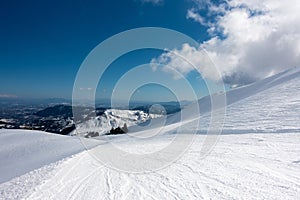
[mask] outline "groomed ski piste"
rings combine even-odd
[[[182,128],[184,137],[194,137],[192,145],[188,147],[184,154],[167,166],[160,169],[142,173],[129,173],[113,169],[105,165],[95,158],[91,152],[95,149],[99,150],[109,148],[107,141],[112,141],[120,148],[132,153],[152,151],[157,147],[168,145],[173,134],[172,129],[177,129],[177,116],[173,115],[173,120],[169,120],[168,131],[150,139],[136,140],[129,140],[127,135],[110,136],[106,140],[79,139],[75,137],[55,135],[43,132],[19,130],[0,130],[0,199],[77,199],[213,199],[300,199],[300,67],[292,69],[244,87],[232,90],[227,93],[227,110],[223,130],[215,145],[207,156],[200,157],[201,146],[206,137],[204,133],[207,126],[205,124],[209,119],[209,113],[202,116],[204,125],[197,130],[193,130],[193,118],[199,117],[196,112],[190,114],[189,125]],[[150,125],[144,132],[150,135],[153,130]],[[206,104],[207,98],[203,98],[200,102],[200,106]],[[196,135],[188,133],[196,131]],[[191,112],[196,109],[188,108]],[[87,151],[86,147],[92,150]],[[133,134],[139,135],[139,132]]]

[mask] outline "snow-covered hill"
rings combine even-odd
[[[76,130],[71,134],[75,135],[84,136],[89,132],[96,132],[100,134],[98,135],[102,135],[108,133],[111,129],[112,128],[122,127],[126,123],[128,127],[141,123],[145,122],[148,120],[155,118],[162,117],[160,116],[162,115],[145,113],[144,111],[136,110],[125,110],[113,109],[109,109],[105,111],[103,115],[97,117],[76,125]]]
[[[204,114],[201,118],[201,126],[192,123],[194,119],[200,118],[192,104],[186,108],[190,113],[189,122],[181,127],[183,140],[193,137],[194,142],[180,159],[165,168],[147,173],[139,174],[125,173],[108,168],[96,160],[92,152],[105,151],[112,147],[107,143],[112,142],[120,148],[135,153],[150,152],[162,146],[169,145],[172,138],[172,129],[178,129],[180,115],[176,114],[169,116],[167,123],[168,131],[154,138],[139,140],[134,140],[125,135],[117,136],[107,136],[107,140],[97,141],[91,140],[96,147],[89,151],[85,151],[55,163],[45,163],[45,167],[34,166],[30,169],[39,168],[27,173],[23,168],[31,163],[40,163],[49,152],[49,148],[42,148],[48,145],[57,147],[57,161],[63,157],[60,153],[70,148],[72,142],[64,146],[59,140],[67,142],[73,138],[54,135],[52,139],[47,139],[49,134],[38,133],[44,142],[39,143],[33,132],[8,130],[0,131],[0,143],[1,176],[3,177],[11,171],[21,171],[25,174],[18,173],[9,177],[13,179],[0,184],[0,199],[144,199],[300,199],[300,122],[300,68],[295,68],[245,87],[235,89],[227,93],[227,110],[223,132],[213,150],[204,158],[200,157],[201,146],[206,138],[205,132],[210,119],[208,98],[200,99],[200,109]],[[145,128],[145,132],[152,133],[160,122],[160,118],[152,120],[151,125]],[[197,135],[188,134],[197,128]],[[115,153],[111,151],[110,157],[117,158]],[[137,130],[142,128],[133,126],[130,130]],[[67,157],[73,153],[69,152],[63,155]],[[152,161],[159,162],[159,156]],[[133,163],[133,165],[143,164],[142,160],[141,163]],[[55,155],[53,148],[50,154]],[[126,157],[124,153],[124,160],[126,163]]]

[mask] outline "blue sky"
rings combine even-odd
[[[56,0],[39,0],[17,1],[5,0],[0,2],[0,97],[49,98],[54,97],[71,98],[73,86],[77,72],[82,62],[93,48],[106,39],[125,30],[142,27],[163,27],[182,32],[200,43],[199,49],[187,45],[183,48],[179,47],[174,50],[198,65],[203,77],[216,82],[224,81],[228,86],[234,86],[247,84],[274,74],[289,68],[300,65],[300,52],[299,48],[300,38],[300,18],[298,12],[300,6],[298,0],[294,0],[289,4],[285,4],[278,0],[257,1],[253,0],[229,0],[225,1],[183,0],[93,0],[89,1],[79,0],[60,1]],[[98,87],[96,96],[101,99],[110,97],[109,91],[112,91],[115,83],[124,73],[138,65],[151,62],[152,58],[174,66],[176,70],[184,74],[195,90],[200,98],[207,93],[201,76],[169,54],[152,50],[146,50],[130,54],[115,61],[105,74]],[[167,95],[166,89],[148,86],[139,90],[140,95],[135,94],[139,100],[153,100],[153,92],[163,100],[170,100],[172,95]],[[210,66],[201,66],[201,57],[202,49],[206,50],[213,60],[222,78],[216,78]],[[169,78],[173,75],[163,68],[162,72]]]
[[[179,0],[177,1],[166,1],[161,5],[154,5],[151,3],[146,3],[136,0],[128,0],[86,1],[80,0],[64,1],[50,0],[38,1],[31,0],[27,1],[1,1],[0,6],[1,29],[0,36],[0,94],[15,95],[19,97],[27,97],[40,98],[56,97],[71,98],[74,79],[81,63],[90,51],[97,45],[104,40],[113,35],[126,30],[139,27],[154,26],[169,28],[180,31],[197,40],[203,40],[206,36],[205,30],[201,30],[197,24],[186,19],[186,10],[192,2]],[[136,58],[127,60],[129,66],[133,63],[138,64],[146,61]],[[109,76],[116,74],[120,74],[123,70],[118,70],[116,65]],[[149,62],[151,59],[150,54],[146,52]],[[120,65],[127,65],[123,61]]]

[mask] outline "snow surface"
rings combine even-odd
[[[0,179],[0,183],[2,183],[16,177],[48,164],[58,161],[64,158],[68,157],[85,150],[85,147],[82,145],[81,140],[76,137],[72,137],[52,134],[39,131],[19,130],[10,130],[0,129],[0,170],[1,174]],[[91,140],[86,140],[89,147],[96,146],[99,142]]]
[[[137,174],[121,172],[108,168],[97,161],[89,151],[83,151],[78,154],[74,154],[80,151],[80,146],[76,138],[54,135],[38,132],[8,130],[0,131],[0,151],[1,171],[0,199],[300,199],[300,68],[295,68],[245,87],[232,90],[227,95],[227,111],[223,133],[209,155],[203,158],[199,156],[202,144],[206,137],[205,132],[210,120],[208,97],[200,100],[200,109],[205,115],[201,117],[201,126],[193,125],[193,120],[182,127],[184,138],[194,137],[195,141],[180,159],[163,169],[147,173]],[[172,137],[172,130],[178,127],[180,117],[177,113],[167,119],[168,131],[158,137],[142,140],[131,140],[127,135],[107,137],[120,147],[132,152],[143,152],[151,151],[159,146],[168,145]],[[102,150],[108,145],[102,141],[89,140],[93,145],[102,144],[92,149]],[[192,105],[185,108],[191,112],[189,120],[200,118]],[[145,129],[150,133],[155,130],[156,124],[161,119],[152,119],[153,123]],[[197,135],[187,134],[197,128]],[[48,161],[47,154],[52,155],[53,161]],[[142,127],[132,127],[132,131]]]

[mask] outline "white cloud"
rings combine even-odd
[[[216,79],[211,69],[213,66],[203,64],[204,48],[215,63],[225,82],[231,84],[245,84],[271,75],[295,66],[300,66],[300,4],[299,0],[291,0],[287,2],[279,0],[228,0],[220,5],[215,5],[209,2],[208,5],[209,12],[206,20],[198,14],[196,8],[188,10],[187,17],[201,24],[205,24],[211,37],[210,39],[202,43],[199,48],[191,47],[186,44],[180,49],[172,50],[185,57],[193,63],[202,72],[204,77],[214,80]],[[152,62],[160,62],[164,64],[170,64],[185,75],[194,69],[181,63],[177,57],[170,53],[165,53]]]
[[[200,15],[201,14],[196,13],[195,9],[189,9],[187,13],[187,19],[191,19],[194,20],[194,21],[199,23],[203,25],[207,25],[204,18]]]
[[[174,79],[179,79],[186,75],[193,70],[197,70],[201,71],[202,76],[211,78],[213,80],[218,81],[218,74],[215,73],[215,70],[206,66],[211,66],[211,62],[205,51],[199,51],[196,47],[192,47],[188,44],[183,44],[181,48],[172,50],[162,54],[159,58],[152,59],[151,64],[152,69],[155,70],[161,66],[162,71],[167,72],[172,74]],[[159,65],[163,63],[165,65]]]

